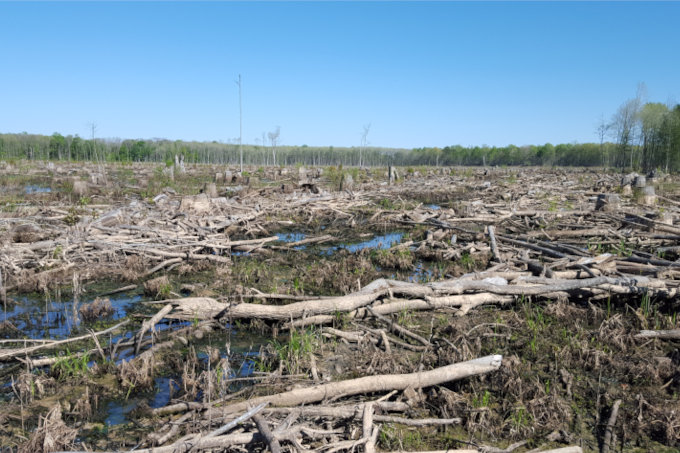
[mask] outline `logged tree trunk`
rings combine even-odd
[[[672,339],[680,339],[680,329],[674,329],[672,330],[643,330],[639,333],[635,335],[635,338],[649,338]]]
[[[457,380],[474,375],[484,374],[499,369],[503,357],[499,355],[492,355],[468,361],[449,365],[432,370],[407,374],[383,375],[369,376],[310,387],[297,389],[274,395],[257,397],[246,401],[207,411],[206,417],[214,418],[244,411],[250,406],[266,402],[274,406],[290,406],[307,404],[329,399],[366,393],[403,390],[409,387],[418,388],[427,387]]]
[[[216,316],[223,311],[233,318],[284,320],[296,319],[305,316],[351,311],[357,308],[367,305],[386,293],[390,287],[390,283],[382,278],[373,282],[357,292],[345,296],[299,302],[286,305],[269,305],[245,303],[231,306],[213,299],[204,297],[177,299],[162,301],[175,304],[181,313],[172,315],[179,317],[180,316],[190,319],[195,316],[204,319]]]

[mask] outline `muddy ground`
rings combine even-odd
[[[402,417],[455,420],[440,425],[412,426],[396,422],[378,422],[377,451],[413,451],[486,448],[537,451],[569,445],[588,451],[676,451],[680,446],[680,355],[678,338],[639,338],[641,330],[677,330],[680,179],[671,175],[655,175],[640,184],[622,174],[600,170],[525,168],[398,168],[394,182],[387,181],[387,169],[297,168],[250,168],[245,172],[208,165],[178,169],[148,164],[98,166],[17,161],[0,163],[0,256],[3,315],[0,330],[0,443],[4,451],[123,450],[170,444],[193,433],[208,432],[221,424],[200,414],[207,407],[311,385],[382,374],[414,373],[497,353],[504,357],[498,371],[429,387],[391,394],[390,401],[409,403]],[[144,332],[139,328],[171,300],[198,297],[233,307],[247,303],[281,305],[355,293],[380,278],[428,286],[438,282],[501,277],[511,287],[520,275],[532,284],[603,277],[619,279],[589,287],[502,296],[471,308],[405,309],[386,316],[426,342],[398,333],[382,338],[383,321],[362,311],[336,312],[317,323],[232,316],[230,309],[181,315],[171,308]],[[313,418],[306,422],[335,433],[322,439],[305,440],[305,446],[325,451],[359,437],[357,420]],[[328,406],[377,400],[387,392],[325,401]],[[263,450],[263,442],[255,442],[223,449]],[[187,409],[165,414],[160,408],[185,402]],[[620,404],[616,419],[606,434],[612,408]],[[300,451],[295,442],[282,442],[285,451]],[[334,333],[336,329],[360,337],[358,342]],[[347,445],[338,449],[363,451],[364,444]],[[81,340],[60,344],[46,343],[80,336]],[[269,414],[270,423],[279,424],[286,417]],[[489,224],[496,235],[497,251],[492,248]],[[182,418],[176,429],[168,423]]]

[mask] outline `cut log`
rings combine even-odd
[[[260,433],[269,447],[271,453],[281,453],[281,447],[279,441],[275,438],[270,429],[268,424],[260,414],[254,414],[252,417],[255,422],[258,429]]]
[[[135,355],[138,355],[141,347],[143,337],[147,330],[153,330],[154,326],[174,308],[171,304],[167,304],[153,316],[148,320],[143,323],[137,335],[135,347]]]
[[[366,286],[361,290],[350,295],[320,300],[298,302],[281,306],[272,306],[257,304],[240,304],[229,308],[228,315],[234,318],[253,318],[279,320],[287,320],[316,315],[351,311],[357,308],[367,305],[388,292],[390,285],[387,280],[379,279]]]
[[[406,374],[383,375],[369,376],[298,389],[278,394],[253,398],[249,400],[206,411],[206,417],[214,418],[244,411],[250,406],[267,402],[273,406],[290,406],[314,403],[324,400],[366,393],[381,392],[386,392],[394,390],[403,390],[409,387],[418,388],[428,387],[494,371],[501,367],[502,355],[492,355],[468,361],[449,365],[432,370]]]
[[[639,333],[635,335],[635,338],[648,339],[648,338],[671,339],[680,339],[680,329],[675,329],[671,330],[643,330]]]

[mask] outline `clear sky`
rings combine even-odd
[[[89,136],[88,122],[96,122],[98,137],[235,141],[239,136],[238,75],[243,77],[243,142],[256,143],[267,132],[281,126],[280,144],[359,146],[364,125],[371,123],[368,141],[373,146],[400,147],[532,144],[598,141],[594,130],[602,114],[608,119],[620,104],[635,94],[638,83],[645,82],[649,101],[680,102],[680,3],[548,2],[507,3],[411,2],[192,3],[132,2],[15,3],[0,2],[0,131]]]

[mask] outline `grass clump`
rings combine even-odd
[[[167,276],[162,276],[149,280],[144,283],[144,291],[145,295],[153,297],[157,300],[161,300],[170,298],[172,287],[170,282]]]
[[[76,354],[67,349],[65,355],[61,357],[52,365],[51,374],[56,378],[60,380],[65,380],[71,378],[79,378],[85,376],[89,371],[88,364],[90,360],[90,356],[87,352],[80,354]]]
[[[305,330],[291,329],[288,341],[284,343],[276,340],[269,344],[265,353],[260,356],[257,366],[261,371],[272,371],[276,365],[281,372],[285,371],[289,374],[298,374],[303,372],[308,369],[308,363],[312,354],[317,350],[321,343],[321,338],[319,332],[314,329],[303,329]]]

